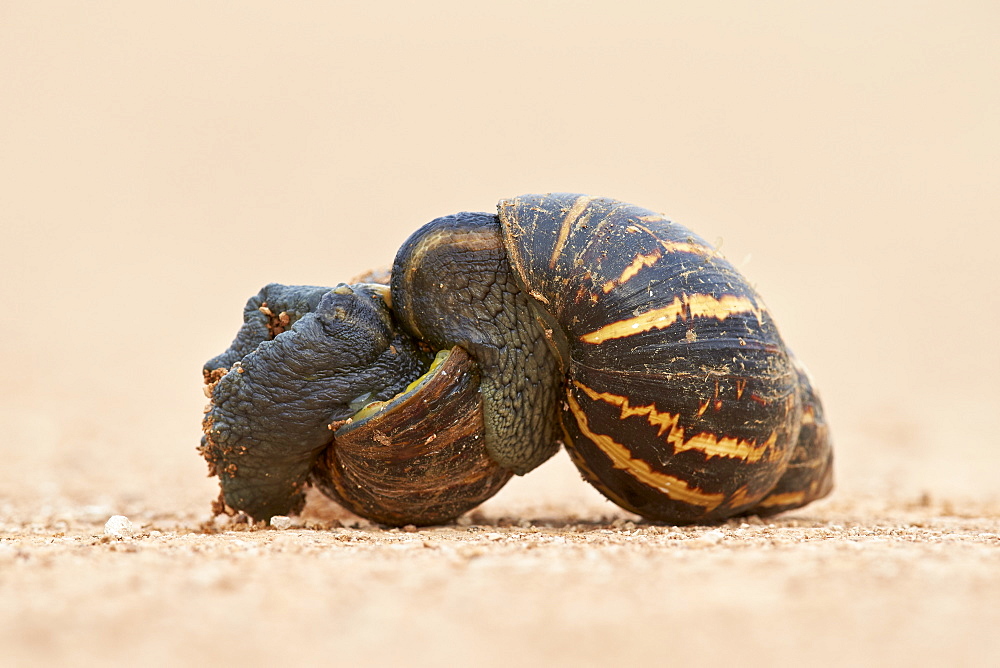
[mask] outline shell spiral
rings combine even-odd
[[[522,290],[532,297],[552,348],[557,352],[564,378],[561,422],[564,444],[584,477],[615,503],[649,519],[676,522],[710,521],[749,512],[766,513],[801,506],[828,493],[832,483],[832,456],[821,407],[805,374],[786,347],[764,303],[738,271],[695,234],[649,210],[615,200],[569,194],[524,195],[499,203],[499,216],[508,259]]]

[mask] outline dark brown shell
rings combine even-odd
[[[477,367],[464,350],[456,347],[421,385],[386,404],[384,409],[368,418],[339,427],[334,433],[334,441],[321,457],[311,480],[325,494],[356,514],[381,523],[393,525],[423,525],[438,524],[452,520],[495,494],[513,475],[491,460],[484,448],[482,405],[479,389],[480,376]]]
[[[673,522],[713,521],[738,514],[801,506],[825,494],[830,488],[830,449],[827,434],[804,428],[804,416],[822,417],[818,400],[800,374],[762,301],[745,279],[697,235],[651,211],[619,201],[569,194],[524,195],[500,203],[499,212],[507,255],[522,289],[535,299],[540,319],[546,322],[563,367],[566,393],[561,418],[566,448],[585,477],[614,502],[649,519]]]

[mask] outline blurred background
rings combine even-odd
[[[620,0],[613,3],[550,2],[296,3],[0,3],[0,270],[3,280],[0,505],[33,513],[60,502],[207,514],[216,489],[195,449],[200,437],[202,362],[225,349],[240,323],[243,301],[269,281],[331,285],[389,261],[407,234],[434,217],[461,210],[492,210],[499,199],[525,192],[572,191],[617,197],[662,212],[710,240],[758,286],[792,347],[810,368],[826,403],[836,442],[839,496],[935,497],[961,503],[997,498],[1000,302],[995,258],[1000,218],[1000,11],[994,2],[651,3]],[[615,511],[580,481],[562,455],[489,502],[496,512],[516,512],[545,503],[584,514]]]

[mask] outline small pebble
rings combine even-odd
[[[127,538],[131,538],[134,534],[134,529],[132,524],[127,517],[119,515],[113,515],[106,523],[104,527],[104,534],[114,537],[120,540]]]
[[[725,539],[725,533],[719,530],[711,530],[687,541],[687,545],[691,547],[708,547],[720,544]]]
[[[284,530],[290,528],[292,524],[292,522],[290,518],[286,516],[277,515],[270,518],[270,526],[276,529],[280,530]]]

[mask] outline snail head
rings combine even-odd
[[[220,477],[225,505],[260,520],[300,509],[305,483],[318,455],[334,440],[331,426],[347,419],[368,401],[388,401],[428,369],[432,356],[422,351],[410,337],[395,330],[391,313],[378,287],[342,284],[333,289],[304,286],[269,285],[248,302],[243,325],[230,349],[205,365],[206,391],[211,401],[204,418],[201,451],[210,464],[210,472]]]

